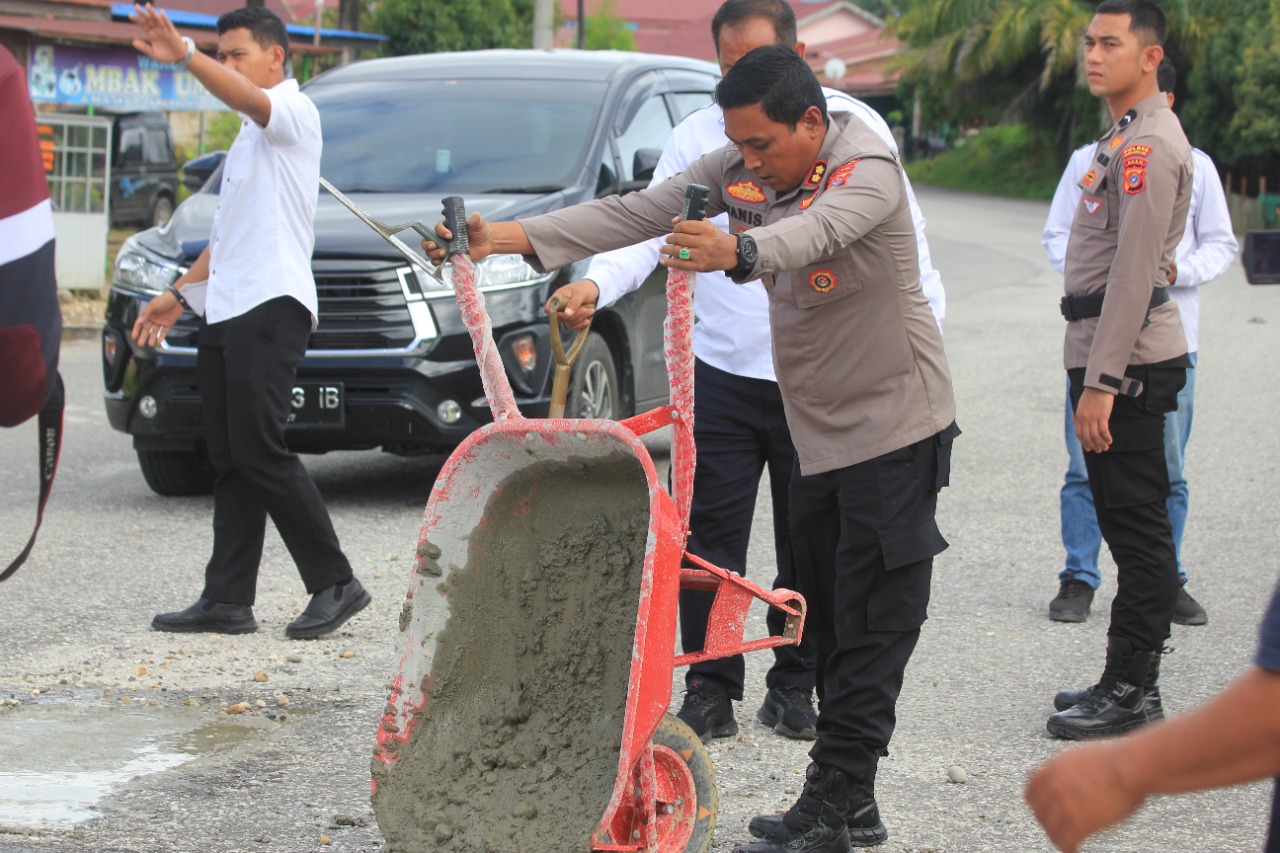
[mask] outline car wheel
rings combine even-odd
[[[172,216],[174,211],[174,204],[172,199],[164,195],[160,195],[153,204],[150,222],[151,226],[160,227],[166,224]]]
[[[615,419],[620,414],[620,398],[617,377],[617,372],[609,346],[601,336],[593,332],[588,332],[588,338],[575,362],[571,375],[564,416],[571,418]]]
[[[148,486],[157,494],[163,496],[195,496],[209,494],[212,490],[216,476],[204,450],[178,452],[143,450],[136,451],[141,472]]]

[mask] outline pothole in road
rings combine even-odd
[[[160,707],[138,708],[41,704],[18,707],[0,716],[0,826],[49,829],[71,825],[96,816],[96,805],[115,788],[130,780],[169,770],[215,749],[241,744],[270,730],[277,724],[256,715],[210,717],[208,709]]]

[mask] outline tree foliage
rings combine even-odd
[[[383,0],[376,15],[376,30],[389,36],[385,51],[390,55],[397,55],[497,48],[526,48],[532,44],[533,0]]]
[[[584,27],[584,48],[588,50],[612,50],[635,51],[637,48],[633,34],[623,18],[617,14],[615,0],[604,0],[595,13],[587,16]]]

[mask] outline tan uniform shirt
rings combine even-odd
[[[1147,311],[1154,288],[1164,287],[1184,229],[1192,188],[1191,148],[1163,93],[1143,100],[1098,141],[1093,162],[1079,183],[1083,193],[1072,224],[1065,260],[1065,293],[1071,297],[1105,292],[1101,317],[1069,321],[1065,338],[1064,361],[1067,369],[1086,367],[1084,386],[1134,396],[1142,393],[1141,383],[1124,376],[1128,365],[1159,363],[1187,353],[1178,307],[1172,300]]]
[[[711,188],[707,214],[729,213],[731,230],[752,235],[760,251],[757,266],[746,278],[762,278],[770,298],[774,364],[802,474],[811,475],[853,465],[906,446],[940,432],[955,420],[955,405],[941,335],[920,286],[915,234],[897,158],[863,122],[835,115],[806,183],[783,196],[755,181],[732,145],[703,157],[661,186],[620,197],[609,197],[521,222],[545,269],[557,267],[595,252],[616,248],[670,232],[670,219],[681,211],[686,185],[698,182]]]

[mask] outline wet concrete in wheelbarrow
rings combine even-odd
[[[586,851],[612,794],[618,766],[641,578],[649,523],[647,484],[639,462],[632,459],[582,465],[535,465],[516,474],[495,491],[482,525],[471,535],[467,567],[447,573],[440,591],[449,597],[450,617],[437,642],[430,698],[390,767],[374,760],[374,812],[390,853],[522,851]]]

